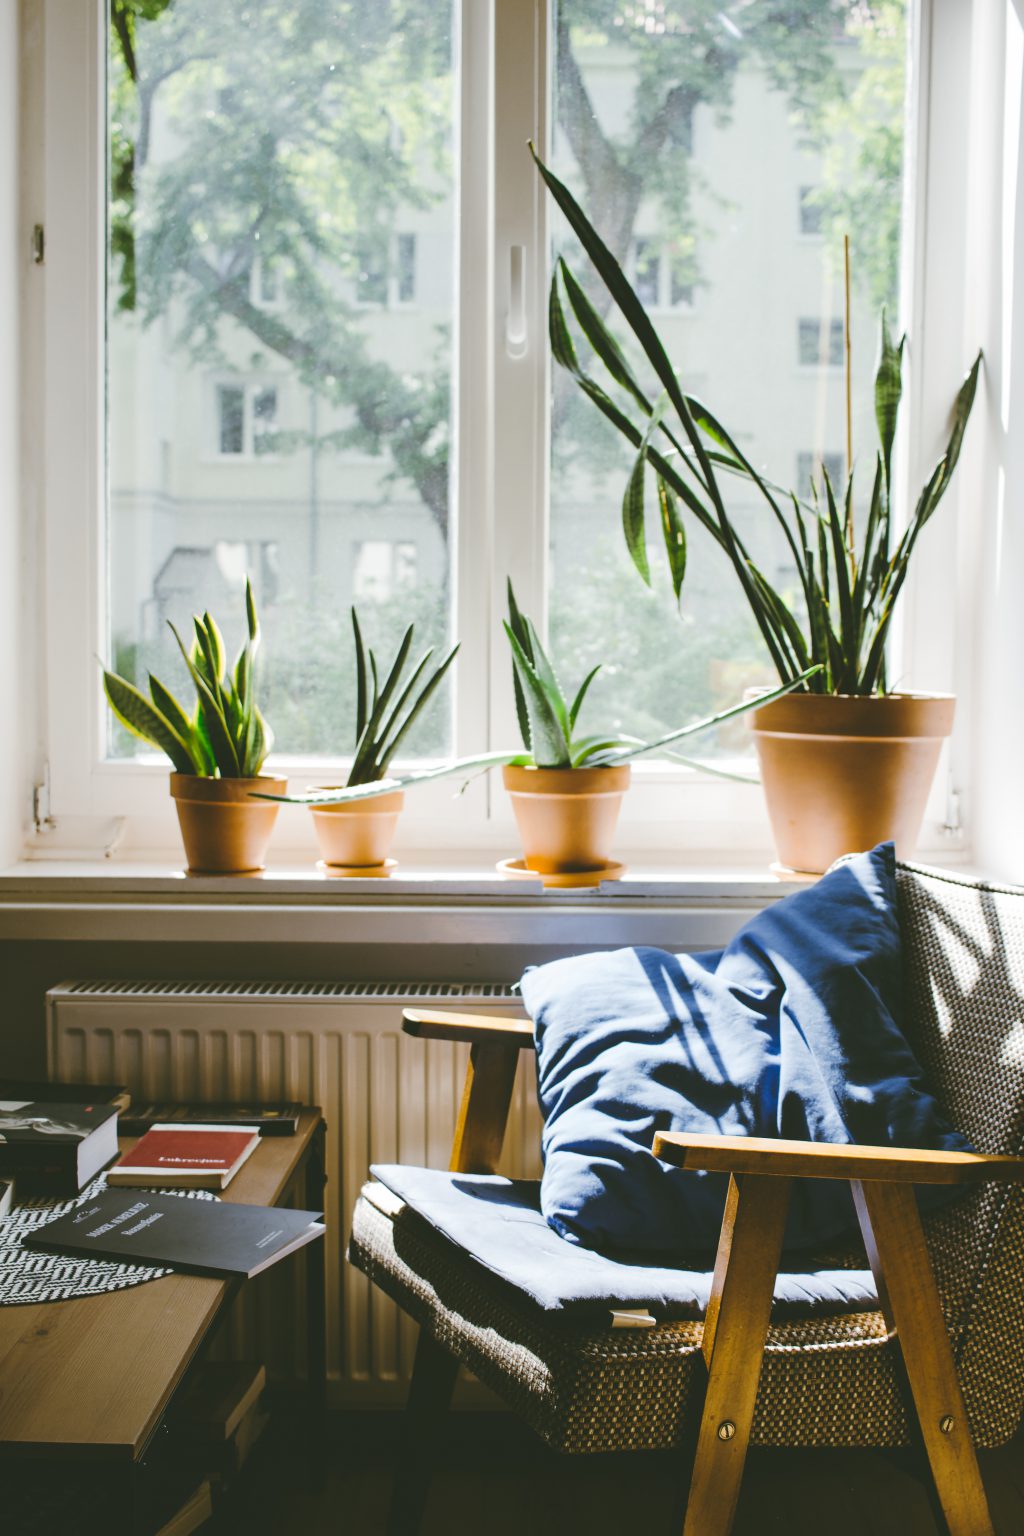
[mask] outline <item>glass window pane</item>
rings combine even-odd
[[[417,651],[450,635],[449,466],[455,229],[453,10],[444,0],[383,0],[371,5],[329,6],[318,0],[171,0],[132,8],[132,31],[111,25],[108,46],[108,599],[110,656],[121,671],[143,685],[149,668],[185,701],[191,694],[167,619],[186,635],[193,611],[216,615],[232,655],[243,637],[243,578],[252,576],[263,627],[261,702],[282,753],[341,755],[354,747],[355,681],[349,607],[358,597],[364,635],[384,664],[414,620]],[[451,689],[446,688],[409,738],[412,755],[434,755],[450,748]],[[387,549],[386,576],[374,575],[359,551],[372,545]],[[111,751],[127,756],[144,747],[111,725]]]
[[[872,387],[880,308],[898,314],[906,41],[904,0],[787,0],[769,5],[691,0],[555,0],[551,162],[632,279],[645,306],[659,308],[653,321],[685,389],[709,405],[756,467],[787,489],[806,490],[823,463],[840,484],[846,469],[842,235],[849,232],[852,250],[853,443],[858,462],[871,464],[876,444]],[[678,610],[668,580],[653,487],[648,476],[646,522],[653,586],[647,589],[624,550],[621,503],[634,458],[627,444],[561,368],[552,378],[551,559],[550,627],[560,670],[571,679],[604,662],[580,721],[584,731],[615,728],[646,737],[737,700],[746,685],[771,682],[774,671],[729,562],[710,536],[685,514],[689,563]],[[723,495],[752,559],[790,603],[797,607],[798,575],[792,554],[759,498],[742,480],[722,476]],[[652,401],[662,392],[587,261],[556,215],[552,238],[639,372]],[[609,379],[570,315],[581,364],[605,385]],[[715,750],[732,752],[747,739],[743,723],[722,733]],[[609,383],[609,393],[636,421],[636,403]],[[871,479],[861,468],[857,496],[867,499]]]

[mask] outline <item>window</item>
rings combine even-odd
[[[826,473],[838,500],[845,481],[845,455],[840,452],[822,452],[802,451],[797,456],[796,482],[794,488],[802,499],[809,501],[813,498],[815,487],[819,497],[824,498],[822,471]]]
[[[417,580],[417,549],[415,543],[378,540],[363,540],[354,548],[352,595],[354,602],[390,600],[403,590],[407,592],[415,588]]]
[[[799,231],[802,236],[821,236],[824,230],[823,209],[818,188],[813,186],[800,186],[799,191]]]
[[[261,383],[219,383],[215,385],[217,452],[221,457],[244,457],[261,456],[274,452],[278,407],[278,394],[276,385]]]
[[[924,270],[921,243],[964,211],[903,179],[904,58],[920,63],[919,39],[906,50],[902,3],[793,0],[793,27],[760,26],[759,6],[598,6],[578,0],[496,0],[493,5],[411,0],[332,11],[313,0],[292,0],[301,45],[291,56],[271,28],[281,9],[226,0],[177,0],[137,20],[131,64],[108,37],[108,165],[91,148],[100,88],[74,66],[103,35],[104,5],[88,0],[50,40],[75,88],[47,96],[48,302],[79,321],[63,328],[69,398],[55,394],[46,437],[56,451],[47,496],[57,518],[77,486],[104,486],[66,539],[51,537],[53,611],[81,643],[51,638],[53,788],[57,815],[160,814],[161,793],[144,760],[106,772],[112,744],[92,655],[182,684],[164,616],[183,620],[221,580],[225,550],[273,550],[273,579],[262,587],[266,711],[296,784],[324,773],[315,756],[345,757],[354,702],[347,601],[354,596],[380,655],[415,621],[418,644],[463,644],[454,680],[437,710],[425,756],[515,744],[512,686],[500,628],[505,578],[549,634],[566,683],[605,663],[588,701],[589,720],[646,737],[771,678],[736,583],[705,535],[691,527],[687,584],[678,610],[657,561],[647,590],[624,555],[620,504],[631,461],[622,441],[547,355],[545,309],[552,250],[592,284],[522,146],[532,137],[576,194],[632,276],[687,386],[723,418],[752,460],[782,485],[803,481],[806,444],[843,442],[841,286],[835,234],[853,233],[853,437],[860,456],[873,443],[871,385],[879,306],[900,311],[899,273]],[[762,811],[742,785],[694,783],[683,767],[642,766],[625,814],[656,840],[669,822],[687,820],[696,838],[745,838]],[[454,806],[447,786],[423,794],[423,821],[445,838],[504,813],[500,789],[483,781]],[[102,217],[104,180],[111,182],[104,342],[101,264],[60,265],[86,221]],[[763,570],[784,570],[787,556],[736,483],[734,511]],[[946,16],[925,0],[929,64],[945,47]],[[931,101],[926,90],[909,103],[926,168]],[[918,210],[914,252],[903,249],[902,203]],[[929,269],[928,305],[951,298]],[[872,117],[882,80],[896,107]],[[908,383],[908,413],[920,410],[922,382]],[[233,632],[229,579],[218,617]],[[917,342],[926,312],[905,311]],[[96,429],[82,445],[82,400]]]
[[[827,365],[831,367],[842,366],[844,352],[844,325],[841,319],[821,319],[804,317],[798,320],[798,355],[801,366]]]

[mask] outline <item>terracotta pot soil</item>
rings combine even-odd
[[[623,795],[630,782],[629,765],[586,769],[551,769],[505,765],[502,770],[504,783],[511,799],[527,867],[541,874],[598,870],[609,864],[612,842]]]
[[[266,852],[279,810],[278,804],[252,798],[253,792],[285,794],[288,779],[264,775],[246,778],[218,778],[172,773],[170,777],[170,792],[175,801],[189,872],[208,874],[248,874],[261,871],[265,866]]]
[[[943,741],[951,732],[956,701],[952,695],[900,694],[867,697],[791,693],[752,713],[751,722],[779,863],[797,872],[821,874],[840,856],[893,840],[898,858],[909,858],[914,850]]]
[[[404,791],[396,790],[367,800],[310,806],[323,863],[328,866],[351,869],[377,869],[385,864],[394,836],[399,815],[404,805]],[[313,790],[325,789],[330,786],[315,786]]]

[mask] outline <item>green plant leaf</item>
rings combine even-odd
[[[367,722],[367,678],[365,650],[356,610],[354,606],[350,609],[354,638],[357,676],[356,735],[357,743],[362,736]]]
[[[260,631],[251,581],[247,576],[246,583],[245,598],[248,636],[254,652],[259,643]]]
[[[242,773],[235,744],[225,718],[221,704],[199,669],[198,664],[193,662],[175,626],[168,621],[188,668],[200,702],[200,709],[207,733],[212,753],[222,777],[242,777]]]
[[[886,497],[890,496],[891,476],[891,458],[902,391],[902,361],[906,338],[902,336],[898,346],[894,347],[889,333],[885,308],[883,306],[880,323],[880,350],[874,388],[875,412],[881,446]]]
[[[541,641],[531,620],[524,616],[524,620],[530,643],[528,648],[523,648],[548,696],[563,732],[567,739],[570,733],[569,710],[551,661],[546,650]]]
[[[423,713],[440,686],[461,647],[456,644],[426,682],[412,702],[404,719],[395,727],[394,734],[382,746],[378,760],[379,772],[384,773],[418,719]],[[412,692],[411,682],[391,717],[396,722],[407,696]],[[433,652],[429,650],[423,660],[422,666]],[[418,676],[419,668],[414,676]]]
[[[513,660],[522,686],[529,722],[529,748],[536,766],[561,768],[571,766],[568,742],[554,705],[545,687],[509,624],[506,620],[504,627],[512,650]]]
[[[635,378],[619,345],[563,258],[559,257],[557,268],[561,273],[574,314],[594,351],[616,383],[633,396],[644,411],[650,414],[651,406],[644,392]]]
[[[458,774],[485,771],[492,767],[514,763],[527,765],[522,753],[512,751],[497,751],[449,761],[435,768],[400,774],[362,785],[285,795],[255,792],[252,798],[299,805],[327,805],[372,799],[394,791]]]
[[[532,663],[532,654],[529,636],[526,625],[517,603],[510,578],[507,578],[507,596],[510,626],[526,656]],[[512,670],[516,712],[522,742],[529,752],[530,734],[529,717],[525,697],[514,662]]]
[[[591,684],[601,670],[600,662],[588,673],[580,687],[569,709],[569,721],[570,733],[575,727],[583,702]]]
[[[679,511],[676,495],[662,475],[657,476],[657,490],[661,525],[675,599],[679,601],[685,576],[687,560],[687,543],[684,523]]]
[[[104,669],[103,676],[105,695],[114,714],[131,733],[166,754],[178,773],[193,774],[200,770],[187,743],[157,708],[133,685],[117,675]]]
[[[192,723],[185,711],[175,698],[156,677],[150,674],[149,679],[150,696],[155,707],[170,725],[177,735],[186,743],[190,742],[193,732]]]

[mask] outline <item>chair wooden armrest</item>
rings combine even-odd
[[[500,1158],[520,1052],[535,1045],[531,1020],[408,1008],[403,1014],[403,1032],[426,1040],[470,1043],[470,1058],[450,1158],[450,1171],[464,1173],[493,1173]]]
[[[680,1168],[744,1174],[838,1179],[871,1182],[953,1185],[986,1181],[1024,1182],[1024,1157],[947,1151],[930,1151],[882,1146],[840,1145],[767,1138],[723,1137],[681,1133],[657,1133],[652,1149],[656,1158]]]
[[[504,1044],[523,1049],[534,1045],[533,1025],[529,1019],[506,1018],[477,1014],[466,1014],[407,1008],[403,1013],[403,1032],[413,1036],[426,1039]]]

